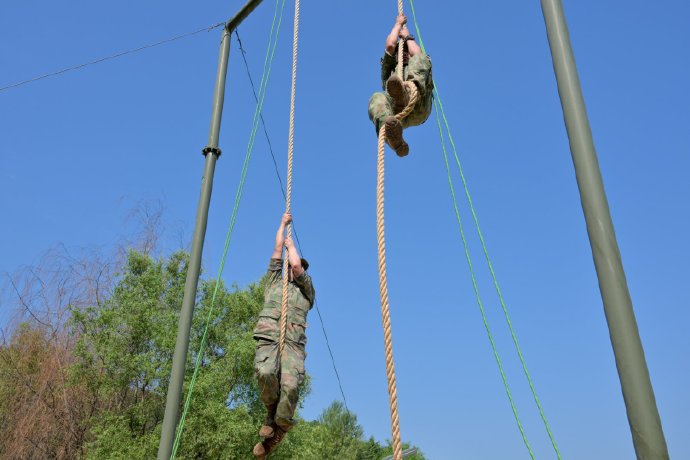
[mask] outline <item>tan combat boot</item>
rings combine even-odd
[[[284,430],[277,426],[276,425],[273,436],[263,441],[256,444],[253,450],[253,454],[257,460],[265,460],[272,451],[277,447],[284,437],[286,433]]]
[[[392,99],[393,101],[393,110],[395,114],[400,113],[406,107],[409,102],[409,96],[402,80],[395,73],[388,78],[386,85],[386,90]]]
[[[263,438],[270,438],[274,436],[275,428],[275,424],[271,425],[262,425],[259,432],[259,436]]]
[[[260,429],[259,436],[263,438],[269,438],[273,436],[276,425],[274,420],[277,404],[267,408],[267,415],[265,419],[264,423]]]
[[[394,116],[390,116],[385,119],[385,133],[386,141],[399,157],[403,157],[409,154],[409,147],[403,138],[403,128],[401,122]]]

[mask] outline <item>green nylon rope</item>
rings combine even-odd
[[[525,375],[542,420],[558,459],[561,460],[562,458],[543,410],[530,375],[508,312],[505,302],[503,298],[480,226],[476,212],[474,208],[469,189],[445,113],[438,89],[437,84],[434,90],[438,108],[435,104],[438,125],[441,138],[444,157],[448,166],[447,154],[445,148],[438,110],[440,108],[448,136],[460,174],[464,189],[482,247],[493,281],[505,317]],[[409,0],[416,32],[422,50],[426,54],[416,16],[413,3],[413,0]],[[449,183],[455,204],[455,196],[454,187],[449,175]],[[460,223],[458,210],[456,204],[456,211]]]
[[[437,105],[434,105],[445,163],[450,190],[463,244],[466,257],[476,298],[487,334],[489,340],[499,369],[506,393],[510,403],[513,414],[526,447],[532,459],[534,460],[535,457],[527,438],[511,393],[498,351],[493,338],[485,311],[479,292],[467,241],[465,235],[461,217],[459,211],[447,155],[445,145],[441,123]]]
[[[207,336],[224,268],[232,234],[234,228],[245,181],[252,152],[265,97],[266,90],[271,71],[273,59],[275,55],[285,2],[284,0],[280,6],[280,15],[278,16],[280,0],[276,0],[276,6],[272,23],[259,91],[259,97],[255,109],[252,128],[249,139],[246,153],[236,194],[228,231],[226,237],[224,249],[210,305],[200,346],[196,357],[195,368],[189,386],[182,414],[179,421],[171,458],[175,458],[180,444],[187,413],[190,406],[192,395],[202,360]],[[276,28],[276,18],[278,19]]]
[[[532,379],[527,367],[526,362],[518,341],[517,336],[512,324],[508,310],[501,292],[482,232],[481,231],[478,220],[471,198],[464,173],[453,141],[440,97],[436,89],[435,92],[448,135],[454,154],[471,212],[487,263],[508,327],[526,378],[541,418],[558,459],[561,460],[562,457],[556,443],[539,399]]]

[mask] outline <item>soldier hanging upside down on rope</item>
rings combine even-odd
[[[396,22],[386,40],[385,52],[381,62],[381,76],[384,92],[374,93],[370,99],[368,109],[369,117],[375,125],[377,134],[382,126],[386,126],[386,141],[399,157],[406,156],[409,152],[409,147],[403,138],[403,128],[420,125],[426,121],[431,113],[433,93],[432,66],[430,58],[423,52],[405,26],[407,20],[406,16],[401,14],[397,17]],[[398,120],[394,115],[400,113],[408,105],[409,95],[402,80],[413,82],[416,86],[418,93],[417,101],[412,112],[402,120]],[[397,62],[397,49],[403,45],[403,80],[395,73]]]
[[[264,297],[264,305],[252,337],[257,341],[254,365],[260,391],[260,398],[267,410],[267,417],[259,433],[263,440],[255,445],[253,453],[257,459],[264,459],[274,450],[294,424],[293,416],[298,403],[300,385],[304,379],[305,371],[304,367],[306,339],[305,331],[307,314],[314,304],[315,293],[310,276],[305,271],[308,267],[308,262],[300,257],[292,239],[284,236],[286,226],[292,221],[291,214],[284,213],[276,235],[274,250],[268,268]],[[282,284],[281,279],[283,246],[286,246],[289,265],[287,276],[289,277],[288,290],[287,330],[284,342],[284,350],[280,353],[280,322],[282,298]]]

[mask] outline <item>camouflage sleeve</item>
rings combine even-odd
[[[269,264],[266,276],[267,276],[267,282],[266,287],[271,285],[278,281],[282,279],[282,259],[271,258]]]
[[[302,293],[309,301],[311,306],[313,306],[315,299],[315,291],[312,282],[311,278],[305,271],[301,275],[297,276],[294,280],[295,283],[299,288]]]
[[[390,76],[392,72],[394,72],[396,66],[397,60],[394,56],[387,53],[389,52],[385,52],[381,60],[381,78],[382,82],[383,90],[386,91],[386,82]]]

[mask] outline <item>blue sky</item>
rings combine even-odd
[[[539,2],[445,2],[429,0],[415,7],[496,272],[536,388],[564,459],[629,459],[634,454],[577,190]],[[165,211],[164,247],[174,249],[191,238],[203,164],[220,31],[215,31],[0,93],[0,213],[3,223],[1,271],[10,274],[54,246],[112,248],[127,231],[126,216],[139,202],[162,201]],[[671,458],[689,458],[687,381],[690,376],[688,288],[690,165],[689,4],[676,0],[657,5],[648,1],[565,1],[565,9],[608,198]],[[350,408],[370,435],[384,441],[390,434],[376,262],[375,214],[375,135],[366,113],[367,99],[379,86],[379,57],[396,13],[396,2],[304,2],[302,6],[297,93],[293,213]],[[386,212],[389,283],[402,435],[434,459],[529,458],[514,422],[473,293],[450,196],[435,121],[430,121],[405,133],[412,150],[408,158],[387,157]],[[242,5],[240,1],[59,2],[9,1],[0,16],[0,86],[213,24],[229,17]],[[259,278],[264,271],[283,202],[265,139],[258,135],[224,279],[242,286]],[[208,274],[217,270],[251,124],[253,97],[234,38],[220,143],[223,154],[217,166],[204,258]],[[555,458],[526,384],[487,271],[466,204],[461,209],[488,316],[527,435],[538,458]],[[264,113],[282,174],[285,170],[291,57],[292,6],[288,3]],[[302,414],[311,419],[340,396],[317,316],[311,312],[307,365],[314,387]],[[239,28],[254,78],[259,80],[274,4],[268,0]]]

